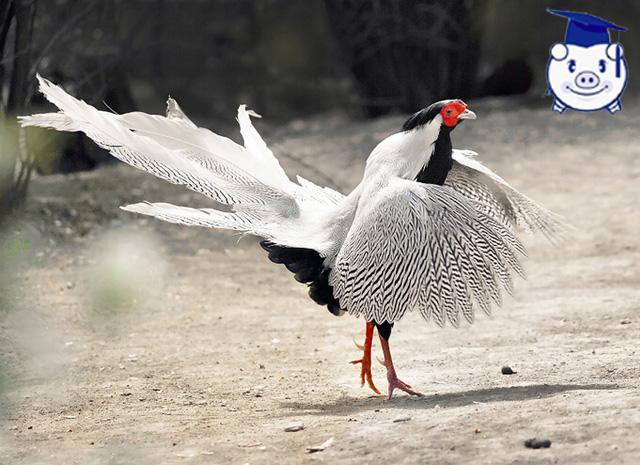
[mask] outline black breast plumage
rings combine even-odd
[[[452,145],[450,135],[452,128],[442,125],[437,139],[434,145],[433,152],[428,162],[418,174],[415,180],[419,182],[431,184],[443,185],[452,166]]]

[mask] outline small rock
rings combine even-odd
[[[412,419],[412,417],[408,416],[401,416],[403,417],[398,417],[394,419],[393,420],[394,423],[398,423],[411,421]]]
[[[307,452],[312,453],[324,451],[326,449],[331,446],[334,441],[333,437],[326,441],[322,444],[318,446],[311,447],[307,447]]]
[[[621,320],[620,323],[622,325],[627,325],[632,323],[631,320],[627,319],[623,319],[625,320]]]
[[[294,423],[284,428],[284,431],[287,432],[295,432],[300,431],[304,429],[304,424],[301,422],[297,422],[299,423]]]
[[[549,448],[551,445],[551,440],[547,439],[532,438],[527,440],[524,443],[525,447],[533,449],[545,448]]]
[[[518,373],[514,371],[511,367],[507,366],[503,366],[501,370],[501,373],[504,375],[510,375]]]
[[[475,435],[476,434],[482,433],[481,432],[481,430],[477,428],[474,430]]]

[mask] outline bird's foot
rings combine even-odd
[[[380,395],[381,393],[375,385],[372,378],[371,363],[371,358],[370,353],[367,357],[366,352],[361,359],[351,361],[350,364],[361,364],[361,376],[360,374],[361,382],[361,386],[364,386],[365,380],[368,385],[376,394]]]
[[[420,397],[424,397],[424,394],[421,393],[412,389],[412,386],[404,382],[398,378],[394,371],[390,371],[387,375],[388,380],[389,384],[388,389],[388,399],[392,399],[393,391],[396,389],[398,389],[412,395]]]
[[[361,346],[356,343],[356,346],[361,350],[363,350],[363,354],[362,358],[351,362],[353,364],[361,364],[361,385],[364,386],[366,380],[369,387],[377,394],[381,394],[373,382],[371,368],[372,354],[371,356],[373,334],[375,326],[372,322],[366,322],[365,343]]]

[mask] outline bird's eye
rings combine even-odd
[[[599,62],[599,70],[602,74],[603,73],[606,71],[606,64],[605,60],[601,59]]]
[[[568,65],[568,69],[571,73],[575,72],[576,67],[576,63],[575,60],[571,59],[573,60],[569,60]]]
[[[451,115],[452,113],[452,109],[447,109],[446,112],[447,115]]]

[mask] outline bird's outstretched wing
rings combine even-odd
[[[553,242],[563,234],[567,227],[562,218],[551,212],[515,189],[499,176],[471,156],[476,154],[469,151],[453,150],[453,165],[447,177],[445,184],[474,202],[481,211],[513,230],[519,229],[528,232],[540,232]]]
[[[195,127],[174,102],[169,102],[169,118],[137,112],[118,115],[98,110],[66,93],[63,89],[38,76],[40,89],[48,100],[59,108],[61,112],[19,117],[22,126],[42,126],[67,131],[82,131],[118,159],[172,183],[182,185],[226,205],[264,205],[268,203],[283,202],[285,208],[295,208],[295,203],[288,189],[291,184],[272,154],[267,154],[255,135],[255,130],[249,120],[249,115],[244,107],[239,110],[239,118],[243,123],[242,131],[245,138],[245,147],[205,129]]]
[[[46,79],[38,76],[40,90],[50,102],[58,107],[59,112],[19,117],[21,125],[47,127],[62,131],[82,131],[103,148],[122,161],[172,183],[182,185],[228,206],[231,212],[212,209],[196,209],[163,203],[140,203],[128,205],[124,209],[152,216],[174,223],[229,229],[257,235],[285,246],[321,248],[326,241],[309,233],[301,234],[306,228],[300,218],[314,218],[320,212],[332,207],[343,198],[342,194],[300,178],[297,183],[291,182],[277,159],[252,124],[251,118],[259,116],[241,104],[238,110],[237,117],[244,146],[207,129],[198,127],[187,117],[175,100],[168,98],[166,116],[134,112],[119,115],[99,110],[72,96]]]
[[[362,205],[335,262],[329,280],[342,308],[353,314],[379,323],[397,321],[409,310],[417,308],[427,320],[431,318],[442,327],[447,320],[456,327],[463,316],[469,322],[473,321],[475,309],[479,308],[489,314],[492,302],[498,305],[502,303],[501,289],[512,292],[512,271],[524,276],[519,257],[525,254],[524,247],[511,230],[480,210],[460,193],[449,187],[413,182],[397,178]]]

